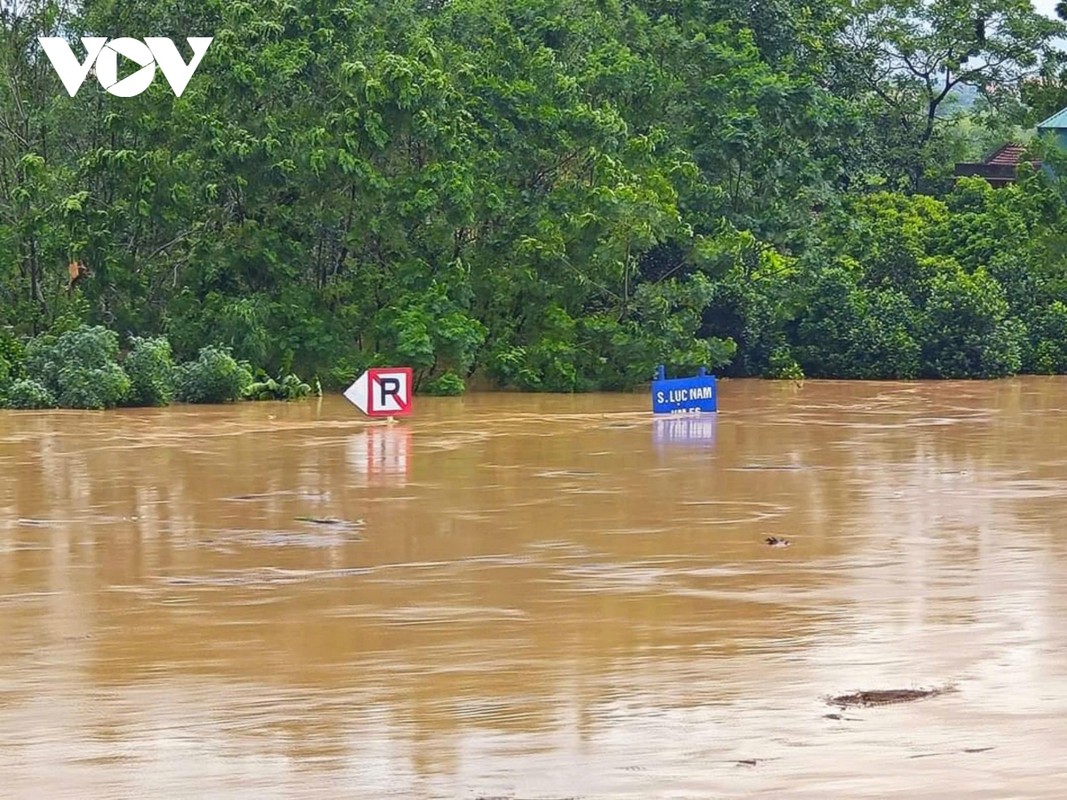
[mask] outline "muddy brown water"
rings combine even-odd
[[[988,383],[721,382],[717,418],[652,420],[645,394],[577,396],[476,395],[454,399],[417,399],[415,417],[391,427],[371,426],[343,398],[208,408],[0,414],[0,796],[14,798],[705,798],[1064,797],[1067,756],[1067,379],[1023,379]],[[829,695],[950,685],[956,690],[918,703],[841,710],[826,704]],[[765,546],[768,535],[789,539],[788,549]]]

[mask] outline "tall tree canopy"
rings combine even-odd
[[[914,246],[905,269],[927,277],[889,287],[867,279],[891,267],[860,245],[894,253],[892,239],[859,240],[843,265],[841,213],[882,225],[883,207],[862,205],[869,192],[932,190],[923,177],[946,162],[946,147],[977,147],[944,112],[959,86],[975,86],[987,99],[974,125],[1012,124],[1025,99],[1020,79],[1053,63],[1051,46],[1063,25],[1035,14],[1026,0],[834,0],[814,6],[794,0],[449,0],[302,0],[28,1],[0,9],[0,321],[17,337],[80,321],[108,325],[122,336],[165,334],[182,360],[215,343],[273,371],[297,368],[337,383],[366,365],[397,360],[414,365],[423,391],[455,391],[474,373],[498,384],[552,390],[625,387],[647,378],[657,362],[682,370],[705,364],[741,374],[777,374],[812,365],[843,338],[812,340],[820,292],[850,291],[856,321],[884,312],[922,341],[926,293],[986,292],[985,279],[921,271],[956,251]],[[114,98],[89,79],[72,99],[37,45],[37,36],[79,36],[170,36],[188,59],[184,36],[214,36],[212,46],[180,99],[161,78],[137,98]],[[913,364],[974,364],[931,356],[919,343]]]

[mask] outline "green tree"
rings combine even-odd
[[[28,344],[25,351],[25,370],[28,378],[46,389],[61,407],[98,410],[110,408],[123,404],[129,395],[130,381],[118,362],[119,347],[117,334],[101,326],[82,326],[55,335],[49,334],[38,336]]]
[[[1015,102],[1021,78],[1037,74],[1043,63],[1053,57],[1056,37],[1065,35],[1067,25],[1038,14],[1029,0],[965,0],[868,0],[858,5],[849,25],[847,39],[864,57],[867,88],[879,99],[890,131],[899,137],[899,166],[916,186],[923,173],[923,151],[934,139],[956,86],[977,88],[991,103]]]
[[[121,364],[131,381],[130,391],[127,401],[129,405],[144,406],[164,406],[169,404],[174,395],[174,366],[169,342],[163,337],[149,338],[133,337],[131,341],[132,348]]]
[[[201,349],[196,360],[180,364],[175,370],[175,398],[181,402],[199,404],[218,404],[236,401],[241,398],[253,383],[252,371],[247,364],[235,360],[227,348],[209,346]]]
[[[994,378],[1015,374],[1020,368],[1025,329],[1017,319],[1008,317],[1009,308],[1002,289],[984,268],[970,274],[958,269],[941,272],[933,279],[930,296],[925,311],[923,338],[923,372],[927,377],[946,378]]]

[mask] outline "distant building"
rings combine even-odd
[[[1040,123],[1036,126],[1038,135],[1053,134],[1058,145],[1062,148],[1067,149],[1067,109],[1063,109],[1051,117]]]
[[[1022,144],[1009,143],[1002,146],[980,163],[957,163],[954,172],[955,177],[964,177],[973,176],[982,177],[995,188],[999,188],[1005,185],[1015,182],[1018,164],[1022,163],[1022,158],[1026,148]],[[1029,161],[1036,168],[1040,168],[1042,162],[1036,161]],[[1063,133],[1067,135],[1067,128],[1063,128]]]
[[[957,163],[954,172],[955,177],[976,176],[984,178],[993,186],[997,188],[1015,182],[1018,165],[1022,162],[1026,146],[1014,143],[1006,143],[980,163]],[[1067,109],[1064,109],[1036,125],[1036,131],[1039,137],[1051,134],[1060,147],[1067,150]],[[1041,161],[1031,160],[1026,162],[1039,170],[1042,166]]]

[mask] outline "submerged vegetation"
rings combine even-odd
[[[225,403],[240,400],[290,400],[308,396],[312,389],[293,374],[259,383],[253,382],[249,364],[235,360],[227,348],[205,346],[196,360],[174,365],[169,342],[164,338],[132,338],[132,350],[120,355],[117,334],[101,326],[82,325],[58,334],[44,334],[34,338],[24,348],[0,331],[0,347],[14,354],[14,358],[0,356],[0,408],[23,409],[63,408],[100,410],[122,406],[167,406],[173,399],[186,403]]]
[[[955,161],[976,160],[1002,141],[1029,139],[1033,124],[1067,105],[1067,72],[1053,45],[1065,26],[1035,13],[1029,0],[948,3],[938,0],[802,3],[797,0],[402,0],[329,2],[31,2],[0,7],[0,392],[9,407],[156,405],[305,396],[313,390],[293,372],[335,388],[374,364],[410,364],[421,393],[460,394],[471,378],[529,391],[624,389],[648,380],[658,362],[675,372],[706,366],[728,376],[878,378],[979,378],[1067,371],[1067,195],[1066,170],[1023,169],[1018,183],[996,191],[979,179],[952,180]],[[160,76],[138,97],[109,96],[90,78],[72,99],[35,41],[41,35],[115,35],[172,36],[188,59],[185,35],[215,39],[180,99]],[[1031,142],[1048,167],[1064,161],[1053,146]]]

